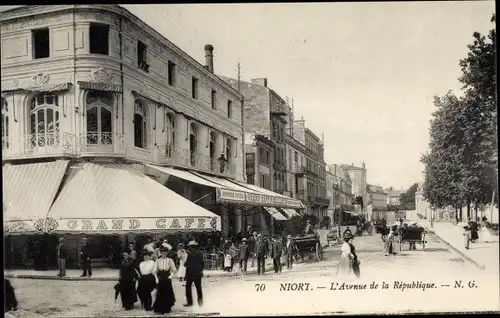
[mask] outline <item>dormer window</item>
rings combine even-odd
[[[137,53],[138,67],[146,72],[150,71],[149,70],[149,65],[147,62],[147,45],[140,41],[138,41],[137,49]]]

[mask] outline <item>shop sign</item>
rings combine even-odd
[[[217,202],[244,202],[250,205],[267,206],[287,207],[294,208],[302,208],[302,205],[300,201],[277,196],[247,192],[237,191],[225,189],[217,189]]]

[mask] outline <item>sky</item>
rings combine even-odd
[[[485,33],[495,25],[489,22],[494,10],[494,1],[403,2],[271,4],[139,5],[122,5],[204,65],[204,44],[214,45],[214,66],[216,74],[237,78],[237,64],[241,63],[241,78],[248,81],[253,78],[267,77],[269,86],[281,95],[294,99],[295,119],[305,118],[307,127],[320,136],[324,132],[325,144],[325,161],[329,164],[366,164],[368,183],[386,187],[407,188],[415,182],[423,182],[421,156],[427,150],[429,121],[435,108],[432,102],[435,95],[444,95],[450,88],[459,93],[461,86],[457,79],[461,73],[458,61],[466,55],[474,31]]]

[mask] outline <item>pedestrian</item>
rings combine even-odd
[[[273,261],[274,269],[275,273],[281,273],[282,271],[281,259],[282,253],[283,248],[280,240],[276,237],[275,238],[272,247],[273,251],[272,252]]]
[[[257,262],[257,271],[258,275],[264,275],[265,273],[265,262],[268,252],[268,248],[267,240],[263,239],[261,234],[258,234],[255,246],[255,251]]]
[[[90,277],[92,276],[91,259],[90,245],[88,244],[88,240],[86,237],[82,238],[82,245],[80,253],[83,271],[82,275],[79,277],[86,277],[88,272],[88,276]]]
[[[156,287],[156,279],[153,273],[155,262],[151,258],[152,252],[148,251],[144,251],[143,256],[143,261],[139,265],[139,274],[140,274],[137,292],[143,309],[147,311],[152,311],[152,293]]]
[[[468,222],[471,236],[471,240],[470,238],[471,243],[475,243],[475,241],[479,238],[478,235],[478,224],[474,221],[470,221]]]
[[[464,240],[464,247],[467,249],[469,249],[469,247],[471,240],[471,232],[469,226],[464,226],[464,234],[463,232]]]
[[[122,306],[125,310],[130,310],[134,308],[134,304],[137,300],[136,286],[136,282],[139,276],[139,274],[135,268],[135,262],[130,256],[129,250],[125,250],[122,255],[123,259],[120,267],[119,274],[119,279],[118,283],[115,287],[121,296]]]
[[[129,255],[129,259],[131,259],[134,263],[137,262],[137,252],[135,248],[135,244],[133,243],[129,243],[128,248]]]
[[[18,304],[14,289],[10,282],[10,280],[4,278],[4,313],[13,310],[11,311],[16,311],[17,309]]]
[[[187,253],[182,242],[177,245],[177,257],[179,261],[179,267],[177,273],[177,277],[178,277],[181,282],[185,279],[186,269],[185,264],[187,257]]]
[[[285,252],[286,255],[287,269],[290,270],[292,269],[293,261],[294,256],[296,251],[294,242],[291,235],[289,234],[288,233],[287,238]]]
[[[167,246],[160,246],[160,256],[155,262],[153,273],[157,278],[157,292],[155,302],[153,306],[154,312],[162,314],[170,313],[171,309],[176,301],[171,279],[174,275],[176,271],[176,267],[174,261],[169,257],[167,257],[169,250]]]
[[[247,238],[242,238],[242,241],[239,247],[239,266],[240,270],[243,274],[247,272],[247,265],[249,254],[249,247],[247,244]]]
[[[255,252],[255,248],[257,236],[257,232],[255,230],[249,238],[248,243],[249,256],[251,263],[250,261],[250,266],[253,268],[255,265],[256,256]]]
[[[412,222],[408,228],[412,230],[413,231],[417,229],[418,229],[418,227],[417,222]],[[416,250],[416,244],[417,243],[413,242],[408,243],[410,244],[410,250]]]
[[[204,262],[202,253],[197,249],[197,245],[198,245],[196,241],[192,241],[187,244],[189,249],[187,258],[185,263],[186,271],[186,281],[185,288],[187,303],[183,306],[188,307],[193,306],[192,291],[193,282],[196,288],[197,294],[197,298],[199,306],[202,306],[203,302],[203,298],[202,285],[201,281],[203,276]]]
[[[359,263],[352,244],[353,236],[352,234],[348,234],[343,237],[344,241],[341,248],[341,254],[339,263],[337,267],[337,276],[348,277],[355,276],[359,277]]]
[[[384,248],[383,250],[385,254],[385,256],[387,256],[391,254],[394,254],[393,246],[393,242],[395,233],[395,227],[391,227],[391,228],[388,235],[387,236],[384,243]]]
[[[66,276],[66,265],[67,251],[66,247],[64,243],[64,239],[62,237],[60,238],[59,239],[59,243],[57,249],[57,254],[58,262],[59,274],[56,276],[62,277]]]

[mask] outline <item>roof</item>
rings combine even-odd
[[[388,196],[391,197],[399,197],[401,195],[401,191],[397,190],[393,190],[393,191],[388,192]]]

